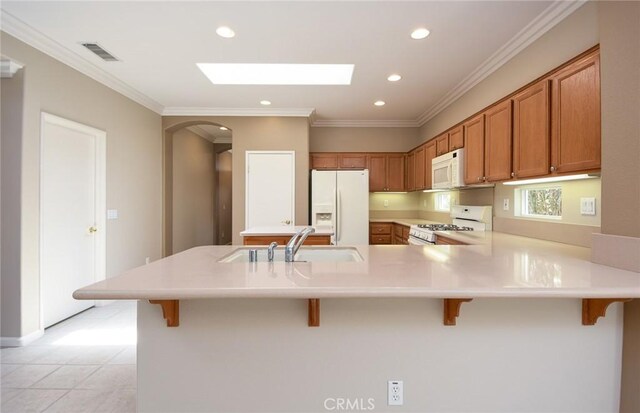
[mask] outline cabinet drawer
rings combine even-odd
[[[370,244],[372,245],[391,244],[391,235],[371,235],[370,240]]]
[[[462,242],[449,238],[438,235],[436,239],[436,245],[469,245],[466,243]]]
[[[371,224],[370,225],[370,235],[391,235],[391,230],[392,224],[386,223],[373,223]]]
[[[339,167],[342,169],[366,169],[366,154],[359,154],[353,153],[355,154],[343,154],[339,155]]]

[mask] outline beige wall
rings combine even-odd
[[[640,253],[640,220],[637,214],[640,209],[640,9],[639,2],[598,2],[601,55],[602,159],[602,190],[603,198],[602,231],[604,235],[636,237],[625,239],[627,254],[636,258],[627,260],[637,262],[637,257]],[[622,384],[620,413],[640,412],[640,300],[636,300],[624,306],[624,331]],[[607,245],[615,245],[604,239],[596,244],[604,251],[594,251],[594,255],[607,256],[616,255],[607,251]],[[615,266],[624,260],[607,263]]]
[[[245,227],[245,156],[247,150],[293,150],[296,154],[295,161],[296,165],[296,224],[301,225],[307,224],[308,220],[309,160],[309,127],[307,118],[299,117],[227,117],[205,116],[169,116],[163,118],[163,127],[165,131],[165,162],[170,158],[171,148],[170,141],[174,131],[190,124],[208,123],[229,127],[233,134],[232,169],[233,206],[232,229],[232,236],[233,244],[241,244],[242,240],[239,234]],[[170,221],[165,215],[165,224]],[[165,172],[170,172],[170,168],[165,168]],[[164,193],[170,195],[170,190]]]
[[[173,157],[173,254],[197,246],[214,244],[214,219],[215,161],[214,144],[206,140],[185,128],[174,133]]]
[[[522,51],[503,66],[474,87],[419,129],[419,141],[425,141],[430,139],[454,125],[565,62],[598,43],[598,24],[597,5],[593,2],[588,2],[579,9]]]
[[[12,316],[20,319],[20,335],[24,336],[40,328],[39,275],[39,206],[40,122],[41,112],[47,112],[106,131],[107,135],[107,208],[119,210],[119,219],[107,221],[107,277],[116,275],[129,268],[144,264],[146,256],[156,260],[161,254],[161,176],[162,133],[160,116],[99,83],[2,32],[0,39],[4,54],[24,64],[24,102],[21,164],[21,239],[14,241],[20,243],[20,247],[12,246],[21,254],[20,290],[12,292],[21,296],[21,312]]]
[[[218,245],[225,245],[232,242],[232,177],[232,152],[226,151],[221,153],[217,154],[216,166],[217,174],[217,197]]]
[[[310,130],[310,152],[405,152],[417,145],[418,128],[393,128],[349,127],[312,127]]]
[[[1,123],[0,128],[1,150],[1,216],[0,220],[1,234],[1,273],[0,278],[1,302],[1,337],[19,337],[21,333],[20,318],[15,316],[21,312],[20,303],[20,280],[21,276],[20,265],[20,217],[21,199],[20,195],[21,173],[21,142],[22,134],[24,70],[20,70],[11,79],[2,79],[0,87],[1,102],[0,107]]]

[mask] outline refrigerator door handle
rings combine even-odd
[[[336,213],[336,227],[335,231],[336,233],[336,245],[337,245],[340,238],[341,216],[341,197],[340,190],[336,189],[337,200]]]

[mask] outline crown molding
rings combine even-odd
[[[535,41],[569,15],[585,4],[589,0],[577,0],[573,1],[557,1],[553,3],[505,44],[479,66],[450,91],[418,117],[416,121],[419,127],[423,125],[472,88],[490,75],[506,63],[521,51]]]
[[[314,113],[315,109],[311,108],[218,108],[196,107],[166,107],[162,112],[162,116],[251,116],[266,117],[270,116],[293,117],[309,117]]]
[[[414,120],[314,120],[311,124],[312,127],[419,127],[420,125]]]
[[[159,103],[138,91],[77,54],[4,10],[0,12],[0,26],[2,30],[12,36],[46,54],[110,88],[130,99],[155,112],[161,114],[164,107]]]
[[[14,74],[24,66],[12,60],[2,57],[0,60],[0,78],[12,78]]]

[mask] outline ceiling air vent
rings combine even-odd
[[[92,43],[86,42],[88,43],[81,43],[82,45],[102,59],[108,62],[118,61],[120,60],[108,52],[97,43]]]

